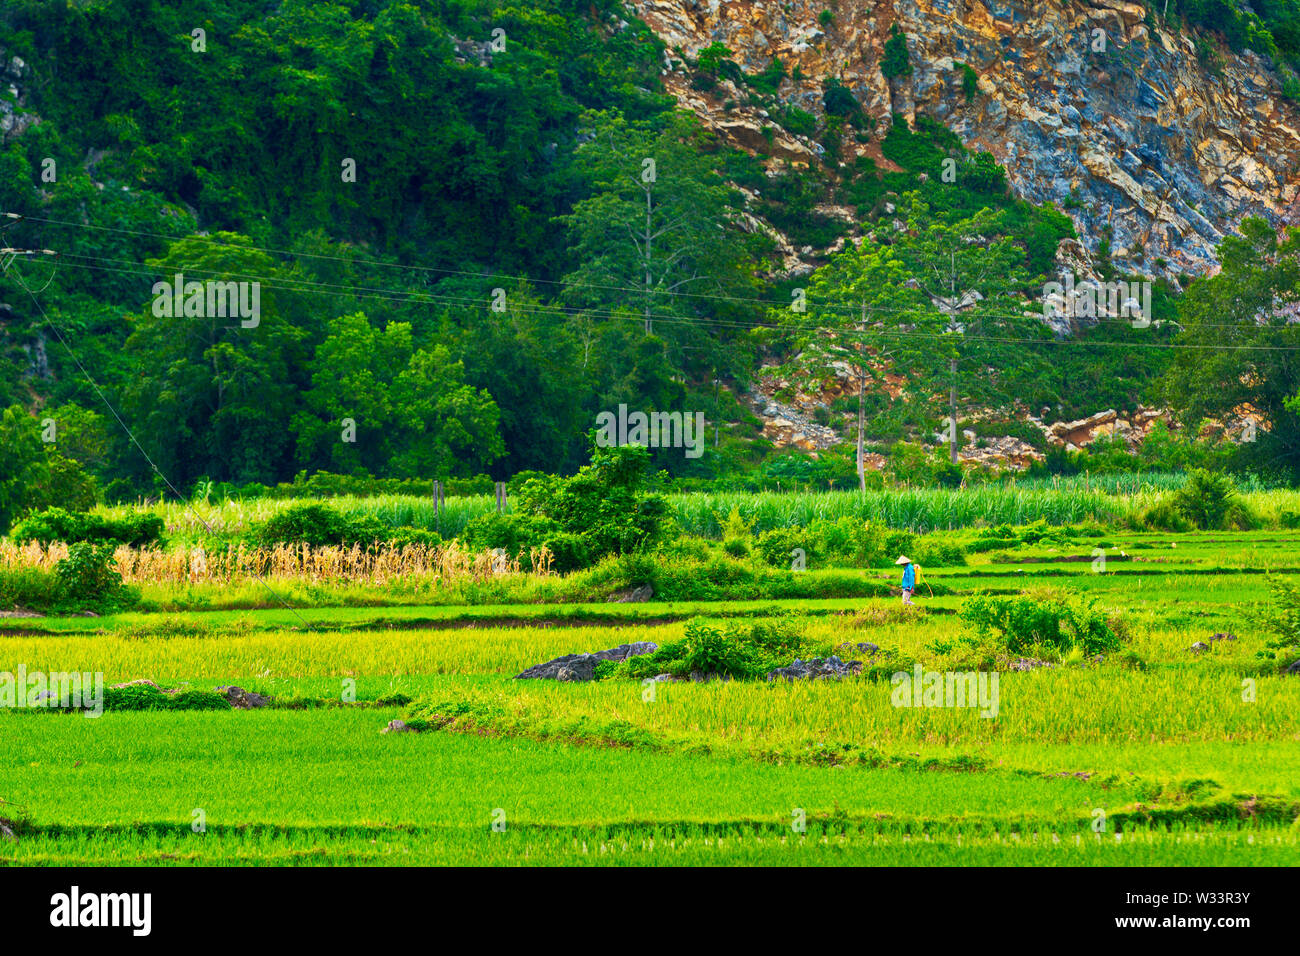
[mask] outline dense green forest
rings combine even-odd
[[[411,2],[319,0],[121,0],[60,4],[15,0],[0,10],[0,49],[27,65],[0,96],[9,114],[40,117],[0,150],[0,204],[6,246],[59,253],[19,257],[0,279],[1,486],[40,488],[46,501],[190,490],[201,480],[272,484],[315,472],[397,479],[507,477],[531,470],[571,474],[588,459],[597,413],[618,407],[702,410],[710,423],[710,455],[656,454],[655,465],[683,478],[709,480],[781,467],[740,397],[764,357],[797,363],[817,328],[838,327],[860,356],[888,360],[914,384],[902,397],[872,396],[867,439],[880,447],[933,430],[948,410],[950,378],[961,385],[962,414],[977,404],[1068,418],[1163,397],[1206,417],[1231,412],[1177,360],[1175,319],[1221,321],[1205,293],[1191,316],[1179,316],[1181,289],[1157,282],[1152,328],[1102,322],[1065,344],[1020,316],[1051,275],[1056,244],[1075,230],[1063,212],[1014,199],[993,157],[970,154],[942,125],[898,119],[878,145],[895,170],[843,160],[842,141],[879,136],[849,91],[830,83],[820,119],[781,99],[782,66],[746,76],[719,44],[672,68],[690,70],[698,88],[735,75],[786,129],[818,137],[826,152],[819,168],[781,167],[717,142],[665,94],[661,72],[675,54],[614,0]],[[932,256],[976,233],[999,268],[995,298],[958,345],[941,325],[902,344],[899,329],[922,330],[936,318],[933,303],[902,291]],[[259,283],[261,312],[255,324],[158,313],[156,283],[177,277]],[[1297,43],[1290,4],[1179,6],[1176,12],[1249,45],[1289,62]],[[810,279],[781,278],[772,238],[745,225],[746,207],[800,243],[826,248],[850,228],[812,208],[829,200],[855,208],[865,240]],[[1270,468],[1296,465],[1295,369],[1278,366],[1269,408],[1288,421],[1251,452]],[[1232,261],[1251,276],[1273,268],[1275,288],[1290,296],[1292,246],[1254,233]],[[1242,352],[1215,374],[1250,377]],[[934,173],[946,159],[958,164],[955,183]],[[791,311],[794,296],[807,295],[808,311]],[[852,473],[850,448],[836,459]]]

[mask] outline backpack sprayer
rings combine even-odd
[[[919,585],[924,582],[931,598],[935,597],[928,583],[923,581],[922,569],[920,565],[914,563],[914,567],[916,571],[916,584]]]

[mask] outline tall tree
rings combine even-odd
[[[974,403],[1006,405],[1016,400],[1019,386],[1044,360],[1027,344],[1051,338],[1041,321],[1026,309],[1023,292],[1028,280],[1023,265],[1025,252],[1009,237],[997,237],[994,213],[987,210],[952,224],[937,221],[915,193],[905,194],[900,210],[901,230],[889,222],[813,274],[807,288],[805,312],[783,309],[779,318],[794,329],[798,351],[785,368],[808,383],[848,367],[860,393],[857,433],[859,483],[866,483],[861,458],[865,432],[864,393],[869,385],[880,385],[889,372],[904,377],[911,393],[936,408],[945,407],[949,421],[946,430],[952,462],[957,460],[961,410]]]
[[[572,231],[571,253],[579,265],[565,277],[564,302],[606,317],[621,306],[637,308],[646,335],[657,334],[669,344],[717,349],[717,340],[691,321],[705,317],[741,318],[749,312],[739,301],[756,293],[754,241],[740,229],[738,194],[722,180],[697,120],[679,112],[662,132],[649,124],[630,122],[615,112],[586,113],[583,144],[577,151],[574,170],[592,185],[593,195],[575,204],[572,214],[560,218]]]
[[[1175,341],[1177,357],[1159,385],[1158,394],[1185,425],[1194,426],[1209,417],[1237,430],[1233,437],[1248,439],[1242,446],[1243,460],[1254,467],[1300,474],[1300,230],[1288,229],[1281,237],[1263,218],[1251,217],[1242,222],[1239,236],[1226,237],[1217,250],[1221,271],[1193,282],[1179,305],[1182,332]],[[1253,410],[1263,422],[1253,430],[1239,420]]]

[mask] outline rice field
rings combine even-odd
[[[1096,536],[974,553],[965,564],[927,568],[918,609],[904,609],[891,597],[725,601],[557,602],[546,577],[513,571],[494,601],[449,602],[446,587],[420,591],[408,582],[448,573],[426,552],[418,569],[373,564],[345,573],[343,553],[282,555],[265,570],[294,605],[221,609],[256,581],[192,572],[181,548],[135,567],[156,608],[98,617],[0,617],[0,672],[92,672],[109,684],[148,679],[167,689],[202,691],[233,684],[270,697],[270,706],[246,711],[109,710],[95,718],[38,709],[0,707],[0,821],[15,837],[0,841],[0,862],[21,865],[485,865],[1296,866],[1300,855],[1300,681],[1267,657],[1270,637],[1248,612],[1270,601],[1268,575],[1300,581],[1300,532],[1173,534],[1098,530]],[[807,656],[875,659],[849,645],[870,642],[884,655],[942,673],[969,671],[960,608],[978,593],[1086,598],[1127,624],[1123,652],[1092,659],[1062,651],[1023,671],[998,663],[996,715],[961,706],[899,706],[889,673],[833,681],[672,683],[517,681],[514,675],[540,660],[632,642],[680,640],[690,620],[751,622],[794,618]],[[455,573],[488,590],[501,578],[468,562]],[[895,584],[893,567],[853,570],[865,581]],[[369,606],[340,606],[349,589],[373,596]],[[418,733],[380,733],[395,719],[422,728]],[[1234,634],[1198,653],[1190,648],[1217,631]],[[855,496],[824,496],[797,514]],[[844,575],[845,569],[811,567],[807,576]],[[726,496],[705,496],[718,511],[734,503]],[[754,507],[784,506],[773,495]]]

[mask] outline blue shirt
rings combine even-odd
[[[911,564],[907,564],[904,569],[902,581],[902,589],[913,589],[915,582],[915,566]]]

